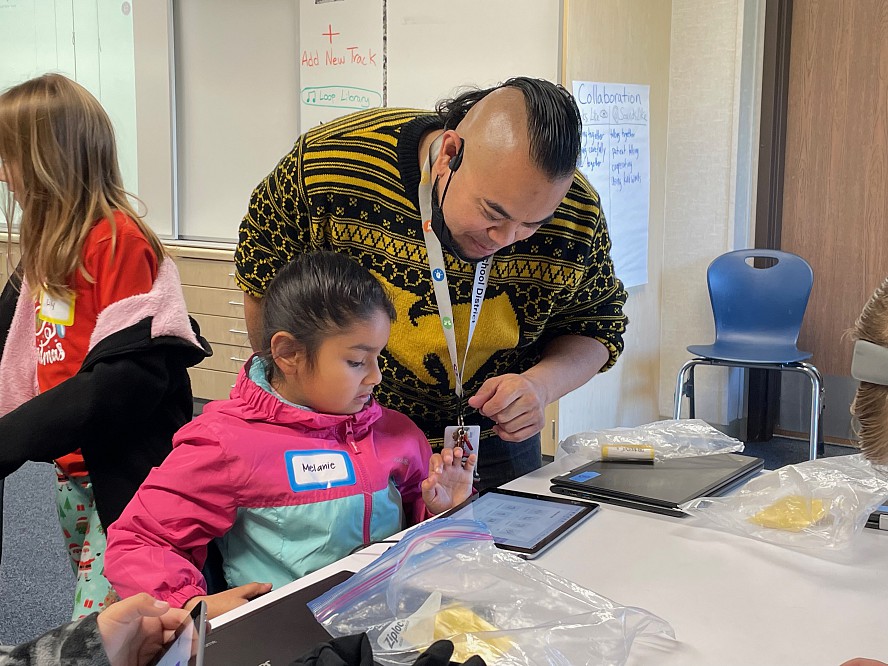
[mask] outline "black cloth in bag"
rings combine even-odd
[[[312,650],[290,664],[290,666],[374,666],[372,650],[367,634],[363,633],[333,639],[318,645]],[[453,644],[447,640],[439,640],[434,643],[414,662],[414,666],[459,666],[457,662],[450,661],[453,651]],[[486,666],[484,660],[477,655],[464,662],[464,666]]]

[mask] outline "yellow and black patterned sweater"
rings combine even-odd
[[[442,128],[439,119],[429,112],[403,109],[375,109],[350,115],[308,131],[252,193],[249,209],[241,225],[236,256],[236,280],[243,290],[260,298],[277,270],[299,253],[328,248],[349,255],[374,274],[392,294],[398,315],[380,362],[383,379],[375,394],[380,403],[410,416],[436,446],[441,444],[444,426],[453,423],[457,407],[453,374],[433,292],[418,208],[419,142],[425,131]],[[583,335],[600,340],[610,352],[609,368],[620,354],[627,320],[622,311],[626,294],[609,257],[610,242],[597,193],[579,173],[553,219],[529,238],[499,252],[492,263],[487,291],[468,357],[464,379],[467,395],[473,395],[487,378],[507,373],[520,373],[537,363],[546,344],[560,335]],[[452,299],[459,355],[465,350],[474,267],[444,252]],[[482,424],[482,437],[490,435],[491,422],[471,413],[466,422]]]

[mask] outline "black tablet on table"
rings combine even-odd
[[[477,520],[487,525],[497,547],[514,553],[526,559],[533,559],[541,554],[582,521],[600,509],[597,504],[580,500],[547,496],[496,488],[474,495],[460,505],[441,515],[443,517]]]
[[[321,643],[330,640],[330,635],[309,610],[307,604],[352,576],[352,572],[342,571],[261,607],[250,613],[211,630],[206,639],[205,666],[248,666],[256,664],[288,664]]]
[[[871,528],[888,531],[888,504],[879,507],[870,515],[865,526]]]
[[[678,517],[687,515],[677,507],[683,503],[702,496],[727,494],[758,474],[763,468],[764,460],[735,453],[709,455],[669,459],[646,465],[623,461],[598,461],[588,463],[551,479],[551,491],[575,497],[605,502]]]

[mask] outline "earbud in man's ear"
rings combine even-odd
[[[451,158],[449,162],[449,169],[453,172],[457,171],[461,165],[463,157],[464,148],[465,140],[461,138],[460,147],[456,155]]]

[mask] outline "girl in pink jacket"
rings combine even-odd
[[[423,433],[406,416],[380,406],[371,396],[381,377],[377,360],[388,339],[395,310],[378,280],[347,257],[330,251],[301,255],[278,273],[263,299],[262,350],[246,363],[228,400],[209,403],[201,416],[181,429],[174,438],[172,454],[149,475],[118,521],[109,527],[105,573],[123,598],[142,591],[186,609],[205,598],[211,617],[342,558],[360,546],[389,537],[407,526],[462,502],[471,494],[475,454],[464,459],[460,448],[433,454]],[[215,538],[221,550],[226,581],[233,589],[207,597],[202,571],[209,542]]]

